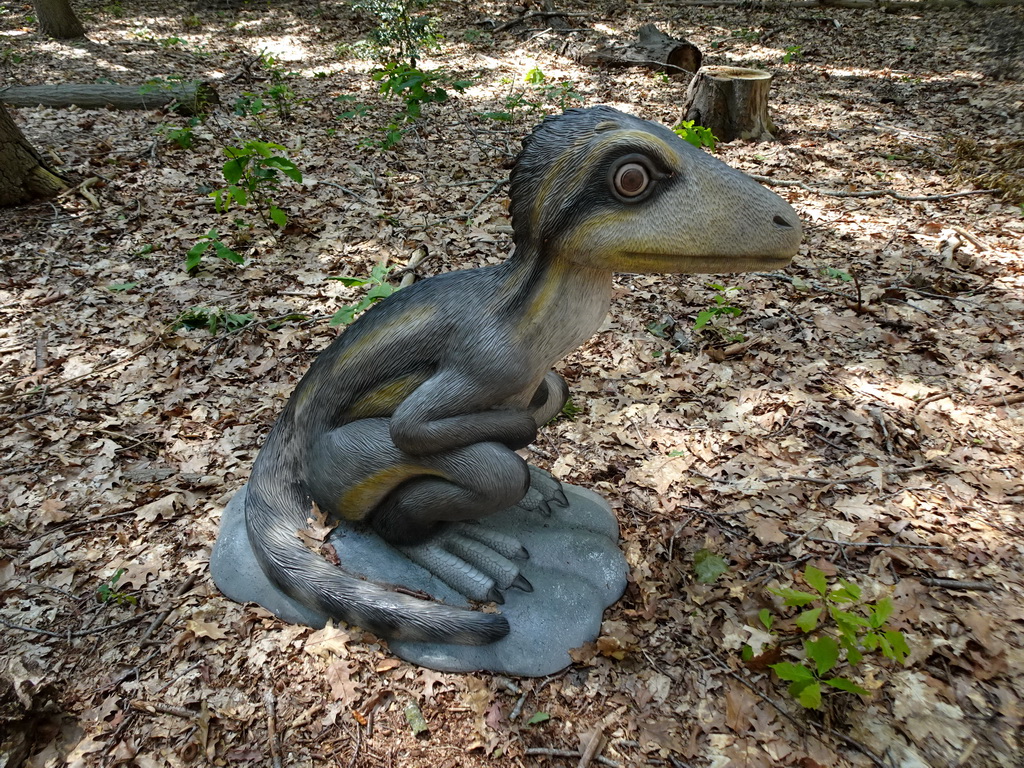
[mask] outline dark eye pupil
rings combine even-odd
[[[646,169],[638,164],[628,164],[619,169],[616,175],[615,183],[618,193],[624,196],[630,197],[635,196],[643,192],[647,187],[649,179]]]

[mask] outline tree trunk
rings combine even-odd
[[[203,113],[210,105],[219,104],[219,97],[212,87],[204,83],[193,82],[168,85],[133,85],[129,86],[102,84],[71,84],[24,86],[12,86],[0,89],[0,101],[17,106],[39,106],[66,107],[74,105],[84,108],[151,109],[166,107],[180,114],[191,115]]]
[[[638,31],[637,42],[628,45],[604,46],[582,51],[575,57],[580,63],[588,65],[621,66],[644,66],[655,70],[673,73],[682,71],[695,72],[701,67],[702,55],[699,49],[689,41],[673,38],[662,32],[653,24],[645,24]]]
[[[65,39],[82,37],[85,33],[83,26],[76,16],[70,4],[70,0],[34,0],[34,5],[39,26],[40,32],[52,38],[59,39]]]
[[[711,129],[719,141],[727,142],[738,138],[759,141],[769,141],[774,139],[773,133],[775,129],[768,115],[768,97],[772,76],[768,73],[760,70],[723,66],[709,66],[701,68],[690,84],[684,100],[683,119]]]
[[[38,154],[28,142],[4,105],[0,102],[0,206],[16,205],[30,200],[51,197],[67,187],[64,181],[58,174],[47,167]]]

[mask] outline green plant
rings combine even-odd
[[[245,208],[252,199],[264,223],[269,226],[266,216],[281,229],[287,225],[287,215],[274,201],[271,196],[277,194],[283,177],[297,183],[302,183],[302,175],[293,161],[277,153],[288,151],[283,145],[260,141],[250,141],[241,146],[225,147],[224,152],[230,158],[221,168],[227,186],[209,193],[214,199],[218,211],[226,213],[234,203]]]
[[[785,64],[794,63],[802,59],[802,46],[798,45],[792,45],[785,48],[785,52],[782,61]]]
[[[111,602],[121,605],[137,605],[138,601],[137,598],[125,592],[117,590],[116,586],[122,575],[126,572],[126,568],[119,568],[108,580],[97,588],[97,597],[100,602],[107,603]]]
[[[374,71],[371,76],[379,85],[379,90],[383,95],[401,99],[404,105],[401,110],[384,129],[385,137],[375,144],[384,149],[391,149],[401,141],[405,133],[405,126],[421,117],[423,103],[445,103],[449,97],[444,85],[462,93],[472,82],[465,80],[454,80],[442,71],[424,71],[408,64],[393,62]],[[361,115],[369,111],[365,105],[354,102],[353,109],[342,113],[341,117]]]
[[[697,313],[693,328],[696,332],[706,328],[715,331],[732,342],[742,340],[742,336],[730,334],[716,324],[720,319],[728,317],[738,317],[744,310],[731,304],[730,294],[736,293],[740,289],[733,287],[728,287],[715,283],[709,283],[708,287],[714,290],[713,305]]]
[[[854,583],[841,579],[830,585],[823,571],[808,564],[803,572],[803,581],[815,591],[811,592],[790,588],[772,588],[768,591],[781,598],[785,607],[795,609],[788,618],[786,631],[802,637],[802,658],[795,662],[788,661],[771,664],[771,668],[780,679],[789,683],[788,690],[791,696],[805,708],[818,709],[822,704],[823,686],[867,696],[869,692],[846,676],[859,665],[868,654],[879,654],[885,658],[902,664],[910,652],[905,636],[887,624],[895,609],[891,598],[883,598],[875,603],[861,602],[861,589]],[[776,625],[774,614],[766,608],[759,611],[759,620],[769,633]],[[753,649],[749,645],[743,647],[742,656],[747,662],[753,658]]]
[[[572,81],[566,80],[555,82],[549,82],[547,77],[539,68],[535,67],[528,71],[525,77],[526,82],[536,88],[549,103],[556,104],[562,111],[566,110],[572,101],[583,101],[584,97],[575,90],[575,85]]]
[[[206,234],[199,237],[199,241],[189,249],[186,255],[185,270],[190,272],[197,267],[208,250],[212,247],[215,256],[237,264],[243,264],[245,258],[229,247],[223,242],[217,229],[211,228]]]
[[[176,144],[182,149],[190,149],[194,145],[195,139],[194,129],[200,122],[199,116],[193,116],[182,126],[176,126],[169,124],[163,123],[158,126],[156,132],[163,137],[167,142]]]
[[[327,279],[340,281],[347,286],[371,286],[368,292],[355,304],[343,306],[335,312],[329,323],[331,327],[350,324],[361,313],[377,302],[399,289],[387,282],[387,276],[394,269],[378,263],[372,268],[370,277],[366,278],[352,277],[331,277]]]
[[[352,4],[354,9],[367,12],[377,18],[377,26],[368,34],[366,42],[375,59],[384,62],[404,62],[415,69],[422,52],[436,48],[440,39],[436,32],[434,18],[423,13],[433,0],[355,0]]]
[[[710,129],[699,125],[695,125],[695,121],[682,121],[672,129],[676,134],[689,143],[699,148],[704,147],[714,151],[717,142],[717,138]]]
[[[256,316],[252,313],[235,313],[227,312],[219,308],[208,308],[196,307],[180,313],[172,325],[172,331],[182,328],[197,329],[205,329],[213,336],[219,331],[231,332],[238,330],[250,324]]]
[[[521,91],[514,91],[505,98],[504,111],[495,111],[480,113],[480,117],[512,123],[515,119],[517,112],[524,111],[527,113],[532,113],[542,108],[541,102],[533,101],[527,98],[525,93]]]
[[[714,583],[722,575],[728,571],[728,564],[723,557],[707,549],[701,549],[694,553],[694,569],[698,582],[707,584]],[[680,455],[678,451],[669,455]]]
[[[744,29],[733,30],[730,34],[731,37],[741,39],[747,42],[758,42],[760,39],[760,33],[756,30],[748,28],[742,28]]]
[[[582,412],[582,408],[575,404],[571,397],[564,403],[559,416],[565,416],[568,420],[573,420]]]

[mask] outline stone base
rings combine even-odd
[[[628,567],[618,547],[618,524],[611,510],[600,496],[581,487],[562,485],[570,504],[547,515],[514,507],[481,521],[480,525],[517,537],[531,555],[521,566],[521,574],[533,584],[533,593],[509,588],[498,611],[507,618],[512,631],[504,639],[482,647],[434,643],[390,642],[391,651],[407,661],[436,670],[455,672],[484,671],[525,676],[543,676],[557,672],[572,663],[567,651],[598,638],[603,611],[624,593]],[[209,566],[216,586],[228,597],[239,602],[256,602],[285,621],[321,628],[330,618],[291,599],[269,581],[257,562],[249,544],[244,519],[244,486],[225,508]],[[467,600],[375,535],[361,528],[342,522],[328,537],[346,571],[367,579],[425,592],[438,600],[460,608],[468,606]]]

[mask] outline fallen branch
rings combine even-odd
[[[148,702],[137,699],[130,702],[130,707],[138,711],[153,714],[167,714],[182,718],[191,720],[199,717],[202,713],[199,711],[195,711],[158,702]]]
[[[896,200],[907,202],[936,201],[962,197],[989,194],[1002,194],[1002,190],[996,189],[972,190],[941,194],[912,196],[904,194],[891,190],[844,191],[814,187],[798,180],[785,180],[751,174],[747,174],[756,180],[769,186],[784,187],[796,187],[812,193],[825,196],[847,198],[869,198],[890,197]]]
[[[0,624],[9,628],[56,638],[69,639],[87,636],[122,627],[139,621],[158,612],[157,610],[151,610],[137,616],[113,624],[105,625],[89,629],[70,632],[58,632],[12,623],[0,618]]]
[[[921,584],[926,586],[937,587],[953,590],[976,591],[987,591],[985,592],[997,591],[998,586],[990,582],[968,581],[964,581],[940,578],[921,578]]]
[[[166,108],[183,115],[189,116],[204,113],[209,107],[219,103],[219,95],[209,83],[197,82],[133,85],[93,84],[69,84],[22,86],[10,86],[0,90],[0,102],[23,107],[46,106],[60,108],[72,106],[88,109],[148,110]]]
[[[591,13],[575,12],[567,12],[552,10],[530,12],[511,20],[505,22],[493,28],[492,32],[496,33],[504,31],[534,18],[572,17],[583,18],[591,18],[595,15]]]
[[[985,406],[1011,405],[1024,402],[1024,392],[1019,392],[987,398],[978,401],[978,405]]]
[[[137,649],[141,650],[141,647],[145,645],[154,633],[167,619],[177,606],[173,606],[162,611],[151,623],[137,644]],[[181,597],[191,590],[199,575],[193,572],[175,593],[172,599],[176,599]]]

